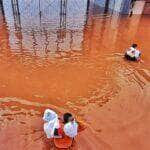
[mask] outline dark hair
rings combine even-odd
[[[72,115],[71,113],[65,113],[63,116],[64,123],[68,123],[69,122],[69,118],[73,116]]]
[[[135,48],[139,45],[136,44],[132,44],[132,47]]]

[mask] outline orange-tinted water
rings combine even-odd
[[[123,17],[115,15],[107,18],[103,18],[98,16],[89,18],[87,22],[82,29],[77,30],[63,30],[64,37],[59,46],[56,39],[57,32],[47,32],[47,38],[44,42],[41,38],[46,31],[42,31],[42,33],[35,33],[29,30],[29,34],[19,31],[12,30],[1,14],[0,16],[0,107],[0,150],[47,150],[51,147],[44,136],[43,129],[42,114],[45,108],[49,108],[53,109],[60,114],[69,111],[82,118],[88,125],[87,129],[80,134],[76,139],[76,143],[72,149],[87,150],[149,150],[150,146],[149,142],[150,134],[149,128],[150,124],[150,101],[149,103],[150,95],[150,58],[149,49],[150,45],[149,41],[150,37],[150,20],[149,16],[134,16],[130,18],[123,16]],[[137,43],[142,52],[142,58],[143,62],[129,62],[123,59],[122,55],[125,49],[130,46],[133,42]],[[54,39],[55,43],[58,47],[52,45],[51,39]],[[45,52],[42,51],[43,47],[46,47]],[[57,51],[52,51],[53,47]]]

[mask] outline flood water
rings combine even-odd
[[[0,9],[0,150],[47,150],[52,149],[43,132],[43,123],[42,119],[43,111],[47,108],[53,109],[61,115],[65,112],[71,112],[82,119],[87,125],[87,129],[80,133],[76,139],[76,144],[71,148],[77,150],[150,150],[150,144],[149,142],[150,134],[149,128],[150,124],[150,56],[149,50],[150,44],[150,16],[121,16],[108,12],[104,16],[98,11],[94,11],[93,5],[89,8],[92,10],[87,13],[86,1],[82,1],[77,3],[70,1],[67,7],[67,12],[63,6],[61,13],[57,3],[50,4],[46,1],[40,5],[30,1],[19,0],[19,14],[17,7],[12,8],[10,0],[3,1],[4,7]],[[127,62],[122,56],[125,49],[129,47],[132,43],[137,43],[142,53],[142,62]],[[42,9],[37,12],[38,8]]]

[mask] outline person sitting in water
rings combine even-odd
[[[65,113],[63,116],[62,120],[60,122],[62,130],[62,138],[54,138],[54,143],[57,148],[69,148],[73,143],[75,137],[77,136],[78,132],[80,132],[84,130],[86,128],[83,122],[82,121],[78,122],[73,116],[71,113]]]
[[[134,61],[138,61],[140,58],[141,52],[140,51],[135,48],[137,48],[137,44],[132,44],[132,46],[126,51],[125,56],[126,59]]]

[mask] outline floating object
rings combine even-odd
[[[67,137],[69,136],[65,136],[62,138],[54,138],[54,144],[56,148],[65,149],[67,149],[71,147],[73,143],[73,138]]]

